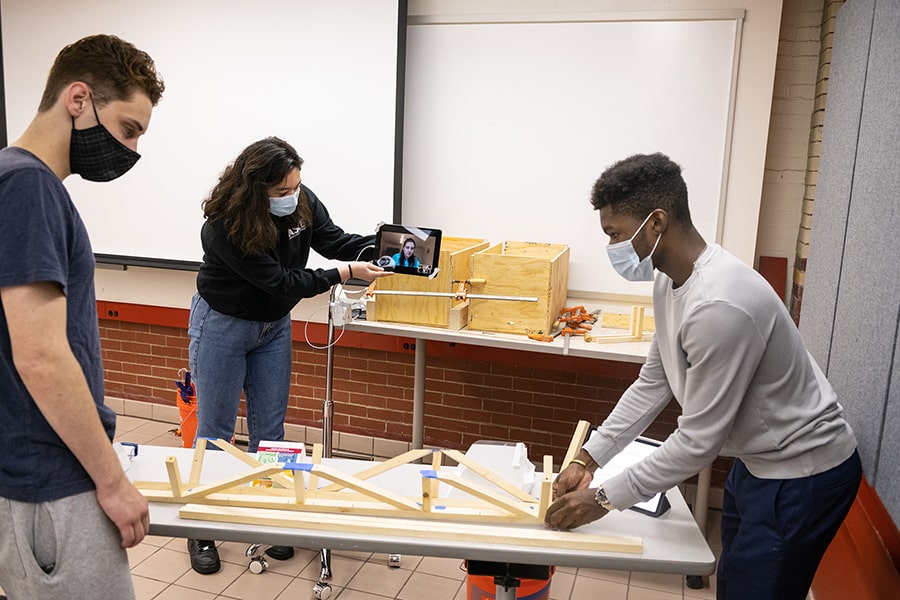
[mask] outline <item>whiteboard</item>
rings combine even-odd
[[[34,116],[52,60],[63,46],[91,33],[113,33],[151,54],[167,88],[138,147],[143,157],[129,173],[112,183],[96,184],[72,175],[65,182],[89,230],[95,253],[200,262],[202,255],[198,233],[203,221],[201,204],[225,167],[251,142],[273,134],[290,142],[304,159],[303,180],[327,206],[335,222],[347,231],[368,234],[393,217],[396,121],[399,0],[266,0],[262,2],[226,2],[81,0],[73,3],[50,0],[2,0],[2,34],[8,132],[9,140],[14,142]],[[314,256],[312,266],[324,266],[327,261]]]
[[[573,295],[616,294],[650,296],[652,284],[626,282],[611,269],[604,248],[608,241],[589,202],[591,186],[607,166],[632,154],[662,151],[683,167],[694,223],[706,240],[719,240],[729,152],[740,26],[743,11],[731,11],[726,15],[650,18],[635,15],[566,17],[564,21],[533,19],[486,21],[479,18],[410,17],[408,21],[402,205],[404,221],[438,226],[449,236],[484,238],[495,244],[504,241],[544,242],[570,245],[569,291]]]

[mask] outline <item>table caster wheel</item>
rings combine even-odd
[[[704,586],[703,578],[701,576],[691,575],[686,575],[686,584],[688,588],[693,589],[702,589]]]
[[[389,554],[388,561],[388,566],[392,568],[399,568],[401,565],[401,554]]]
[[[268,562],[264,557],[260,556],[252,559],[249,564],[249,570],[254,574],[259,574],[266,570],[268,566]]]
[[[313,587],[313,591],[314,595],[317,600],[327,600],[331,596],[332,590],[330,584],[321,581],[316,583]]]

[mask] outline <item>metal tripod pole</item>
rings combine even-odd
[[[332,286],[329,301],[327,323],[326,377],[326,387],[323,408],[323,458],[332,458],[332,449],[333,427],[332,423],[334,410],[333,397],[333,389],[334,325],[332,314],[332,306],[334,302],[336,286]],[[327,548],[322,548],[320,552],[320,560],[321,568],[319,580],[319,584],[326,584],[333,579],[330,564],[331,551]]]

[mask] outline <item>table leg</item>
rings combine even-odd
[[[698,475],[698,480],[695,499],[693,509],[693,516],[705,538],[707,534],[707,519],[712,466],[711,464],[705,467]]]
[[[516,600],[517,596],[517,587],[509,587],[508,588],[501,584],[497,584],[496,589],[495,596],[495,600]]]
[[[693,505],[693,516],[704,538],[707,536],[707,528],[708,510],[709,492],[711,481],[712,464],[705,467],[698,475],[698,479],[695,499]],[[701,589],[704,585],[703,578],[695,575],[686,575],[686,585],[691,589]]]
[[[424,437],[425,388],[426,364],[426,357],[427,339],[416,338],[415,344],[413,407],[412,449],[423,449]]]

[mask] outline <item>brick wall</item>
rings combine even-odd
[[[814,191],[815,176],[818,166],[818,146],[811,143],[824,102],[822,86],[823,76],[827,82],[827,71],[823,72],[820,62],[820,50],[823,41],[820,35],[823,18],[823,0],[784,0],[779,38],[767,150],[757,238],[757,256],[783,257],[788,260],[788,273],[792,273],[796,267],[801,267],[806,255],[804,245],[808,243],[808,235],[802,234],[810,216],[803,211],[804,198]]]
[[[465,450],[475,441],[486,439],[526,442],[532,460],[539,461],[544,454],[552,454],[557,464],[565,453],[579,418],[597,424],[608,414],[623,391],[636,378],[640,365],[573,357],[565,357],[430,341],[427,346],[425,429],[425,445]],[[414,339],[347,332],[335,348],[333,369],[334,431],[412,442]],[[101,318],[100,326],[106,377],[106,391],[109,396],[173,406],[179,369],[188,368],[186,328],[141,322],[142,307],[127,305],[116,318]],[[320,428],[326,381],[326,350],[311,349],[304,339],[305,325],[295,321],[292,384],[286,422]],[[661,440],[674,430],[679,412],[676,402],[666,408],[646,434]],[[719,459],[714,466],[712,486],[721,488],[731,461]],[[310,323],[309,336],[320,346],[325,337],[324,326]],[[176,316],[167,320],[187,319],[186,311],[170,309]]]

